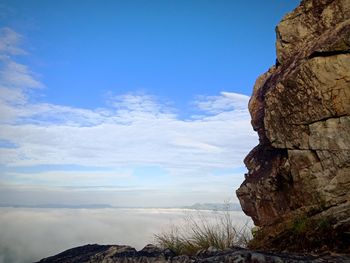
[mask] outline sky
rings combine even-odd
[[[275,63],[275,27],[285,14],[297,6],[299,1],[273,1],[179,0],[57,1],[35,0],[28,1],[0,0],[0,204],[108,204],[116,206],[168,206],[189,205],[196,202],[223,202],[228,199],[237,202],[234,192],[243,180],[246,170],[242,160],[257,143],[257,136],[251,127],[247,106],[256,78]]]

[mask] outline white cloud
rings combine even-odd
[[[0,53],[3,55],[22,55],[27,53],[17,45],[21,42],[21,37],[22,36],[11,29],[6,27],[0,29]]]
[[[0,147],[0,165],[13,169],[25,166],[62,165],[93,166],[103,168],[154,166],[160,167],[170,175],[202,177],[205,181],[217,169],[241,167],[243,158],[257,142],[257,137],[250,126],[250,118],[247,108],[249,97],[244,95],[230,92],[223,92],[217,96],[199,97],[194,103],[198,107],[200,114],[187,119],[180,119],[167,104],[158,101],[155,97],[145,94],[135,94],[131,93],[117,96],[110,95],[106,106],[102,108],[86,109],[48,103],[37,103],[29,99],[29,90],[44,87],[27,67],[16,62],[9,56],[24,53],[18,47],[20,36],[6,28],[4,35],[5,39],[0,40],[0,50],[4,55],[2,60],[3,68],[0,73],[0,139],[17,147]],[[5,174],[0,181],[7,183],[15,181],[31,183],[40,182],[52,186],[57,185],[70,178],[78,182],[97,185],[109,181],[109,176],[119,178],[117,174],[102,172],[98,174],[77,172],[55,172],[37,174]]]
[[[129,179],[132,175],[132,171],[127,169],[122,170],[118,170],[106,171],[53,171],[37,172],[25,173],[13,172],[6,173],[6,176],[11,178],[11,181],[18,182],[26,182],[30,184],[33,182],[37,184],[39,183],[43,185],[71,186],[85,187],[92,186],[115,186],[121,180]]]
[[[15,62],[8,58],[2,60],[2,65],[3,63],[2,69],[0,72],[0,82],[3,86],[7,87],[23,89],[32,88],[42,88],[43,84],[36,80],[33,76],[33,75],[26,66]]]
[[[182,120],[169,116],[140,111],[124,112],[120,116],[116,111],[114,115],[104,116],[95,111],[68,108],[68,115],[59,107],[46,105],[50,109],[41,115],[34,108],[39,108],[43,105],[28,105],[27,121],[33,116],[32,123],[13,124],[1,125],[0,138],[10,141],[19,147],[15,149],[2,149],[4,151],[17,153],[15,158],[0,160],[5,164],[15,166],[21,165],[62,164],[72,163],[81,165],[116,166],[125,164],[142,165],[161,165],[167,167],[183,166],[188,167],[196,166],[201,167],[225,167],[240,166],[244,156],[256,142],[256,136],[251,130],[248,114],[241,119],[236,117],[234,112],[220,116],[220,114],[198,120]],[[59,123],[56,116],[63,116]],[[119,123],[121,118],[127,123]],[[33,115],[29,114],[31,109]]]
[[[199,96],[197,101],[195,101],[195,105],[200,109],[208,112],[213,114],[217,114],[226,111],[242,111],[246,112],[249,99],[249,97],[245,95],[241,94],[234,93],[228,92],[221,92],[220,96]]]
[[[170,110],[164,105],[157,103],[156,98],[147,94],[133,94],[129,93],[129,94],[120,95],[116,96],[111,95],[109,101],[110,104],[114,107],[120,112],[128,112],[151,113],[152,115],[167,114],[171,114]]]
[[[27,54],[24,50],[19,47],[22,37],[22,36],[9,28],[2,28],[0,31],[0,123],[9,122],[16,122],[18,117],[24,115],[28,115],[28,107],[31,107],[28,101],[28,94],[33,89],[45,87],[41,82],[37,80],[32,72],[25,65],[15,62],[12,56]]]

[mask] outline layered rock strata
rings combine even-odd
[[[317,220],[326,220],[332,229],[342,233],[339,237],[345,248],[350,250],[350,86],[350,0],[304,0],[294,11],[286,15],[276,28],[277,40],[276,44],[277,56],[276,65],[272,66],[268,71],[257,79],[249,105],[253,127],[259,135],[259,145],[252,150],[244,160],[249,171],[244,182],[236,192],[245,213],[251,217],[256,225],[268,230],[271,238],[276,237],[297,218],[305,217]]]

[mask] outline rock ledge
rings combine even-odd
[[[340,263],[350,262],[350,256],[326,254],[318,256],[295,254],[271,253],[254,251],[236,247],[231,249],[219,250],[212,247],[200,252],[195,256],[190,257],[185,255],[176,256],[173,252],[167,249],[163,250],[151,244],[139,251],[129,246],[109,245],[95,245],[87,245],[70,249],[54,256],[43,259],[38,262],[43,263],[116,263],[127,262],[131,263],[135,262],[150,262],[197,263],[212,263],[226,262],[249,263],[298,263],[302,262],[319,263],[327,262]]]

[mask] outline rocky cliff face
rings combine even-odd
[[[255,224],[262,227],[272,240],[282,234],[288,227],[295,226],[295,221],[301,218],[314,219],[314,228],[318,227],[317,222],[327,222],[327,226],[338,236],[340,244],[333,244],[349,250],[350,230],[350,0],[304,0],[294,11],[286,15],[276,28],[277,40],[276,44],[277,54],[277,63],[257,79],[249,105],[253,127],[259,134],[259,145],[254,148],[244,160],[249,171],[244,182],[236,192],[245,213],[253,218]]]

